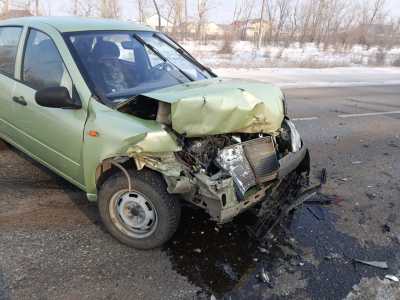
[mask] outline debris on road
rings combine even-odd
[[[264,268],[262,268],[260,273],[258,277],[259,277],[260,280],[264,283],[270,283],[270,279],[267,273]]]
[[[201,254],[199,253],[202,253],[202,250],[199,248],[197,248],[193,250],[193,252]]]
[[[382,224],[382,230],[384,233],[388,233],[391,232],[391,228],[388,224],[384,224],[383,226]]]
[[[326,184],[327,182],[327,170],[328,169],[324,168],[321,170],[320,181],[321,179],[321,184]]]
[[[326,260],[339,260],[343,259],[343,256],[337,253],[331,253],[327,255],[323,258]]]
[[[361,165],[362,163],[362,161],[353,161],[352,164],[355,165]]]
[[[307,207],[307,209],[313,217],[314,217],[319,221],[323,220],[324,219],[323,216],[318,215],[311,207]]]
[[[390,281],[398,282],[400,281],[399,278],[393,275],[385,275],[385,279],[392,280]]]
[[[353,259],[353,261],[358,263],[367,265],[378,268],[383,269],[388,269],[388,267],[387,262],[381,261],[366,261],[357,259]]]

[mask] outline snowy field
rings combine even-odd
[[[212,68],[220,77],[235,78],[241,78],[261,81],[275,84],[281,87],[290,88],[325,87],[368,86],[369,85],[400,85],[400,68],[391,67],[383,68],[361,67],[349,67],[345,68],[332,68],[318,69],[296,68]]]
[[[396,66],[400,67],[400,47],[396,47],[389,49],[384,49],[376,47],[367,48],[366,46],[355,45],[351,48],[327,47],[310,43],[302,45],[295,43],[286,48],[277,46],[268,46],[257,50],[252,43],[244,41],[233,42],[231,53],[221,53],[221,49],[223,45],[223,41],[209,41],[205,46],[195,41],[187,41],[181,42],[184,47],[203,63],[211,67],[248,67],[254,68],[267,67],[287,67],[310,68],[322,68],[358,66]]]
[[[390,49],[382,49],[375,47],[355,46],[349,49],[340,49],[329,47],[317,46],[311,43],[302,45],[295,43],[286,48],[274,46],[263,47],[257,51],[252,43],[242,41],[233,43],[231,53],[221,53],[223,41],[210,41],[205,45],[195,41],[181,42],[183,46],[204,64],[211,67],[220,77],[249,79],[272,83],[285,88],[334,87],[380,85],[400,85],[400,47],[394,47]]]

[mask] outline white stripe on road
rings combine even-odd
[[[306,117],[302,118],[294,118],[291,120],[296,121],[304,121],[317,120],[320,118],[318,117]]]
[[[396,114],[400,114],[400,111],[390,111],[386,112],[378,112],[370,113],[352,114],[348,114],[338,115],[339,118],[343,118],[360,117],[372,116],[387,115]]]

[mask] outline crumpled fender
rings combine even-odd
[[[96,179],[96,169],[102,162],[108,159],[118,157],[126,157],[133,156],[133,153],[159,153],[180,151],[181,149],[174,137],[165,130],[163,125],[151,120],[144,120],[112,109],[96,101],[92,100],[89,105],[89,116],[85,127],[83,148],[82,152],[84,165],[83,168],[86,191],[90,200],[95,200],[97,192]],[[98,137],[88,136],[89,131],[98,131]]]

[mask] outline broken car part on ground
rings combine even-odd
[[[28,29],[19,32],[21,43],[15,44],[17,61],[14,80],[4,83],[13,102],[0,98],[0,136],[86,192],[89,200],[98,201],[100,214],[106,227],[112,235],[124,243],[137,248],[147,249],[159,246],[171,238],[179,223],[181,201],[185,200],[203,209],[218,223],[226,223],[245,210],[262,205],[261,211],[276,219],[275,210],[282,210],[288,203],[284,196],[291,181],[301,184],[303,175],[307,178],[310,166],[308,150],[303,144],[295,125],[288,118],[284,96],[280,89],[269,84],[239,80],[220,79],[210,70],[199,63],[179,45],[167,36],[140,25],[115,21],[60,18],[24,18],[1,22],[6,26]],[[43,60],[32,59],[32,53],[42,53]],[[51,80],[40,77],[47,72],[51,75]]]

